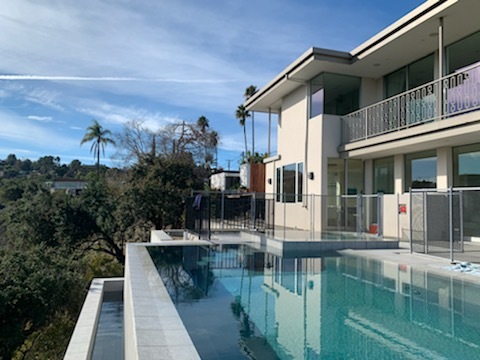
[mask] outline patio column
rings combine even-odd
[[[438,39],[438,57],[439,55],[438,62],[439,66],[438,69],[438,77],[441,78],[446,75],[445,74],[445,67],[444,36],[444,24],[443,17],[439,18]]]
[[[404,158],[404,154],[398,154],[394,156],[394,193],[397,194],[402,194],[403,192],[403,188],[405,172]]]
[[[438,38],[438,83],[438,102],[437,115],[437,119],[442,119],[444,112],[443,106],[444,102],[445,90],[443,85],[443,81],[439,80],[445,75],[445,66],[444,43],[444,24],[443,17],[439,17]]]
[[[447,190],[449,187],[453,185],[453,168],[452,147],[442,147],[437,149],[437,189]]]

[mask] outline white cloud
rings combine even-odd
[[[73,139],[57,130],[40,125],[35,124],[20,116],[0,109],[0,117],[2,120],[2,125],[0,133],[0,138],[12,142],[19,144],[29,144],[29,146],[46,148],[69,149],[73,147],[77,147],[79,143],[78,139]]]
[[[83,105],[76,108],[77,111],[88,115],[100,121],[102,120],[117,125],[122,125],[132,121],[141,121],[144,127],[155,131],[164,126],[170,123],[179,121],[179,117],[174,117],[155,112],[152,112],[144,108],[136,107],[124,107],[105,102],[101,102],[93,100],[88,100],[83,103]]]
[[[35,88],[25,94],[25,99],[31,102],[36,103],[49,108],[60,111],[63,111],[64,109],[58,102],[60,95],[58,92],[54,92],[43,88]]]
[[[29,115],[27,118],[31,120],[33,120],[43,122],[49,122],[53,121],[52,117],[48,116],[43,116]]]

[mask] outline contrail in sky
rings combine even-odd
[[[229,79],[180,79],[158,78],[148,78],[126,77],[110,77],[104,76],[100,77],[78,76],[56,76],[34,75],[0,75],[0,80],[23,80],[27,81],[31,80],[72,81],[124,81],[163,82],[186,83],[217,83],[232,82],[237,80]]]

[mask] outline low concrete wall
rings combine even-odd
[[[87,360],[91,359],[92,352],[95,340],[96,332],[97,327],[103,300],[103,296],[105,292],[110,292],[123,291],[124,282],[124,278],[97,278],[92,280],[91,284],[71,338],[64,358],[66,360]]]
[[[146,248],[149,245],[138,243],[129,243],[127,246],[125,272],[124,303],[125,345],[125,359],[145,360],[150,359],[200,359],[195,347],[164,285]],[[181,245],[185,243],[192,244],[192,241],[166,241],[168,245]]]
[[[151,231],[150,242],[153,243],[160,243],[163,241],[168,240],[166,241],[173,240],[171,236],[164,231],[162,230],[153,230]]]

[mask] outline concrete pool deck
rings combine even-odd
[[[430,255],[411,253],[408,247],[408,243],[403,243],[399,249],[392,250],[388,249],[355,250],[351,249],[343,250],[339,251],[340,254],[358,256],[397,264],[400,266],[407,266],[412,268],[417,271],[423,271],[437,274],[441,276],[450,277],[477,284],[480,284],[480,277],[478,273],[474,274],[473,272],[452,270],[454,267],[449,259]],[[477,263],[480,268],[480,263]]]

